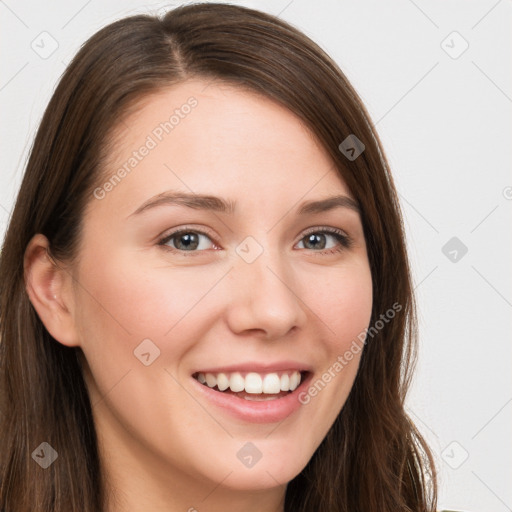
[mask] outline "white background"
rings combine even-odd
[[[511,242],[512,177],[510,173],[512,133],[512,5],[510,0],[454,1],[439,0],[337,1],[280,0],[238,3],[282,16],[320,44],[337,62],[359,92],[377,125],[401,196],[421,318],[421,348],[416,377],[408,401],[409,412],[434,449],[440,473],[440,507],[477,512],[502,512],[512,509],[512,404],[510,331],[512,315]],[[36,128],[58,78],[81,44],[101,27],[125,15],[152,12],[181,3],[111,0],[26,2],[0,1],[1,45],[0,105],[2,118],[0,138],[0,232],[4,233]],[[52,37],[59,46],[48,58],[42,59],[30,45],[51,50]],[[456,247],[441,248],[454,236],[469,249],[465,255]]]

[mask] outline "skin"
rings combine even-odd
[[[81,347],[85,355],[84,375],[91,398],[103,465],[112,493],[108,511],[282,511],[286,486],[305,466],[328,431],[345,402],[356,375],[361,354],[357,354],[318,395],[280,423],[251,423],[232,417],[198,394],[191,373],[199,368],[233,364],[237,362],[295,360],[310,364],[316,380],[343,354],[370,322],[372,295],[371,275],[359,212],[344,207],[300,217],[296,212],[301,202],[339,195],[352,196],[324,150],[294,114],[264,97],[231,86],[190,80],[148,97],[115,133],[114,148],[104,168],[107,179],[141,146],[155,127],[192,96],[199,102],[128,175],[101,199],[91,196],[84,216],[79,255],[75,262],[54,262],[46,255],[47,239],[37,234],[27,248],[25,262],[29,297],[46,327],[58,343]],[[233,215],[166,204],[132,215],[148,199],[168,190],[213,195],[238,202]],[[158,243],[163,236],[182,226],[208,231],[196,252],[178,251],[179,236],[165,246]],[[143,339],[151,339],[161,354],[147,367],[133,353]],[[244,466],[235,455],[250,440],[263,455],[251,469]],[[250,235],[263,251],[252,263],[247,263],[235,250]],[[331,234],[321,235],[324,227],[341,229],[353,242],[347,249]],[[306,229],[314,228],[324,246],[307,246]]]

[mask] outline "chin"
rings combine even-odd
[[[304,468],[310,460],[310,456],[290,450],[274,450],[270,447],[262,447],[261,455],[257,455],[254,445],[247,443],[239,450],[235,463],[227,465],[221,472],[225,478],[223,486],[235,490],[256,491],[269,489],[285,485],[296,477]],[[252,452],[254,456],[252,460],[248,457],[247,462],[243,462],[245,454]],[[219,481],[218,473],[215,479]],[[259,447],[265,443],[258,443]]]
[[[289,466],[286,471],[273,471],[265,467],[258,469],[254,467],[250,469],[235,469],[223,483],[224,486],[233,490],[244,491],[262,491],[286,485],[298,475],[303,468]]]

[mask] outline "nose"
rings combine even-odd
[[[254,262],[248,263],[241,258],[237,257],[233,268],[228,275],[228,284],[229,288],[226,292],[230,298],[227,313],[227,321],[232,331],[237,334],[256,334],[267,340],[281,339],[294,329],[303,327],[307,318],[305,308],[307,308],[296,285],[297,279],[293,275],[293,269],[286,263],[284,254],[275,253],[271,254],[266,249]]]

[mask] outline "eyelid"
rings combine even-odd
[[[349,235],[345,231],[341,229],[328,226],[316,226],[306,229],[301,235],[299,242],[303,238],[309,234],[314,233],[322,233],[337,234],[342,235],[348,239],[350,239]]]

